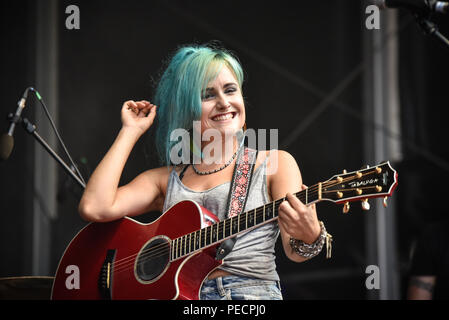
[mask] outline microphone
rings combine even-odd
[[[408,10],[414,13],[427,15],[434,12],[443,14],[448,13],[449,9],[449,2],[433,0],[374,0],[373,3],[381,9],[392,8],[403,8]]]
[[[13,134],[17,123],[20,122],[20,117],[22,112],[25,107],[26,101],[28,96],[28,92],[35,89],[29,86],[24,92],[22,98],[18,103],[18,107],[14,115],[12,114],[8,115],[8,117],[11,122],[7,133],[3,134],[0,138],[0,160],[7,160],[11,154],[14,144]]]

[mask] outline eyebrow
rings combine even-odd
[[[237,86],[237,83],[233,82],[229,82],[231,83],[227,83],[222,87],[225,88],[232,86]],[[205,91],[212,91],[215,89],[211,87],[209,87],[205,89],[207,90]]]

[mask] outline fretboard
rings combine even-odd
[[[180,237],[172,240],[170,260],[175,260],[196,252],[244,232],[250,230],[277,219],[279,206],[286,199],[285,197],[256,208],[242,213],[236,216],[223,220],[211,225]],[[309,188],[293,194],[298,198],[306,205],[321,199],[321,182]]]

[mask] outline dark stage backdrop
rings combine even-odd
[[[155,83],[168,56],[180,45],[218,40],[240,58],[245,72],[244,94],[246,101],[248,127],[258,129],[279,129],[278,143],[295,157],[302,172],[304,183],[310,185],[327,179],[344,169],[354,171],[364,165],[363,126],[358,117],[348,116],[332,104],[291,142],[290,135],[322,101],[362,60],[365,7],[357,1],[321,1],[294,5],[288,2],[232,1],[78,1],[81,19],[80,30],[68,30],[65,26],[65,9],[72,1],[59,1],[58,71],[59,99],[58,128],[71,154],[87,179],[113,142],[120,128],[120,108],[126,99],[152,99]],[[279,243],[277,249],[277,264],[285,299],[365,299],[367,295],[366,280],[365,223],[364,214],[355,204],[349,215],[342,215],[341,208],[329,203],[319,203],[318,208],[319,216],[335,239],[331,259],[326,261],[324,254],[302,264],[295,264],[284,256]],[[447,137],[447,100],[443,97],[446,74],[448,70],[447,54],[449,49],[424,36],[413,22],[401,31],[400,40],[401,122],[404,137],[447,160],[448,156],[443,137]],[[0,277],[31,275],[31,200],[39,194],[32,187],[33,150],[40,147],[21,130],[17,130],[15,150],[8,162],[1,163],[0,240]],[[15,109],[15,104],[26,87],[34,84],[34,61],[35,1],[2,1],[2,95],[1,118]],[[405,149],[403,182],[414,181],[398,188],[398,206],[401,273],[405,282],[410,247],[423,222],[430,219],[427,213],[440,217],[446,209],[442,206],[428,211],[420,208],[434,203],[431,192],[424,189],[424,184],[448,172],[431,162],[427,164],[433,178],[420,172],[421,157],[416,149]],[[51,220],[51,272],[47,275],[52,275],[67,244],[86,223],[78,216],[77,207],[81,191],[58,167],[57,218]],[[142,171],[157,166],[151,129],[136,145],[126,166],[120,183],[125,184]],[[363,73],[360,73],[336,99],[351,107],[353,113],[363,117]],[[160,214],[155,212],[140,216],[140,221],[150,221]],[[442,21],[440,26],[443,33],[449,34],[448,24]],[[41,108],[34,101],[29,108]],[[6,130],[7,124],[3,121],[2,130]]]

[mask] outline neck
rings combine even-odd
[[[221,139],[217,141],[213,138],[209,141],[202,141],[201,146],[201,152],[200,165],[205,166],[223,165],[229,161],[238,150],[241,145],[238,140],[235,136],[229,137],[222,134]]]

